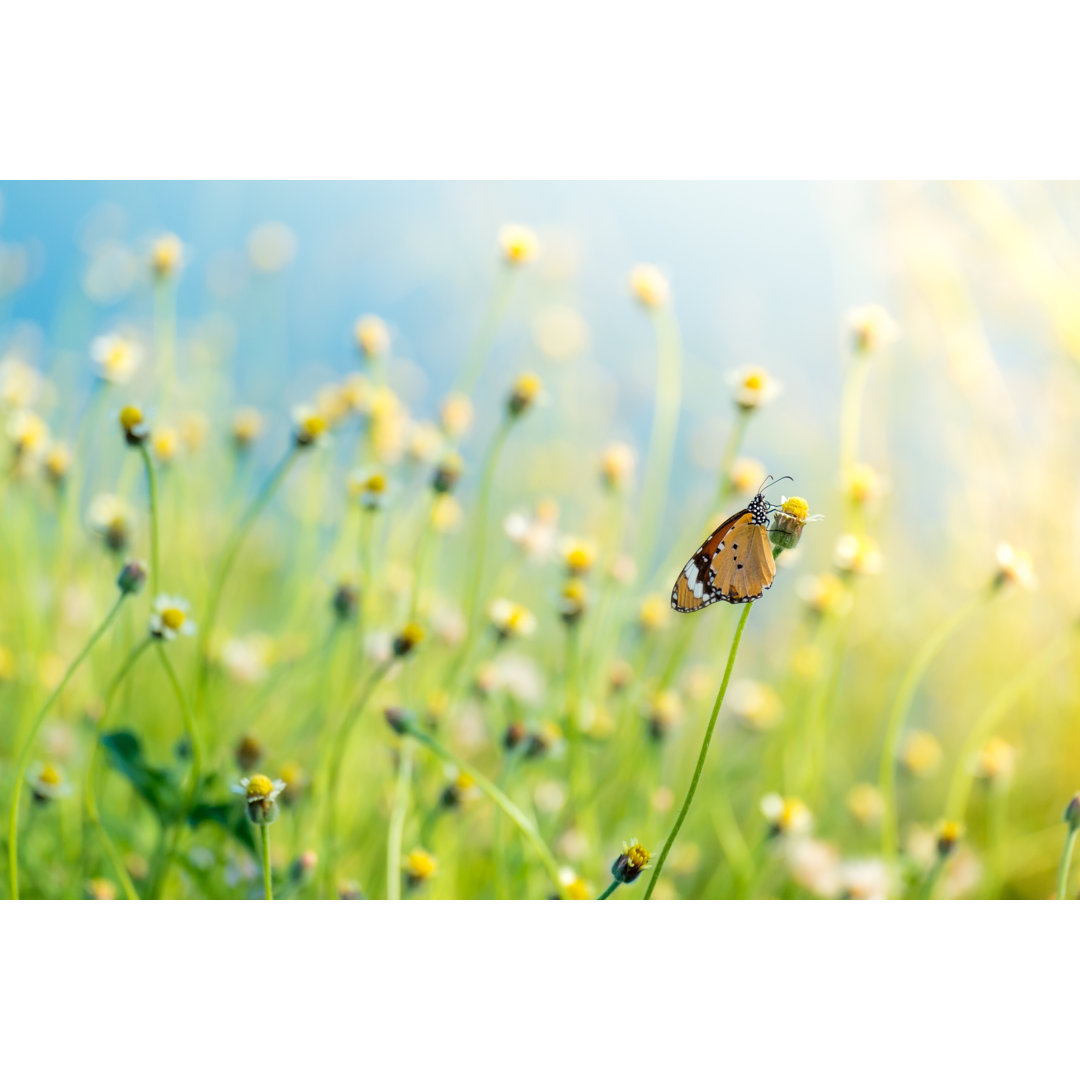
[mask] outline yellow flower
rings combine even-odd
[[[732,374],[729,379],[733,387],[733,396],[737,407],[747,412],[757,409],[773,400],[781,391],[783,385],[761,366],[750,366],[739,369]]]
[[[559,878],[567,897],[572,900],[589,900],[592,891],[589,885],[570,867],[562,867],[559,873]]]
[[[604,450],[601,462],[601,475],[606,486],[613,490],[618,490],[624,487],[631,478],[635,464],[635,456],[633,448],[624,443],[617,442],[611,444]]]
[[[682,713],[682,705],[681,700],[677,692],[671,689],[664,689],[653,695],[649,704],[648,721],[648,728],[650,736],[656,740],[664,738],[681,719]]]
[[[897,340],[899,336],[899,328],[889,314],[879,304],[856,307],[849,312],[848,321],[852,338],[853,351],[859,356],[868,356],[879,351]]]
[[[354,327],[354,337],[358,348],[365,358],[372,359],[383,357],[390,351],[390,338],[389,331],[383,320],[374,315],[366,315],[358,319]]]
[[[1014,584],[1029,590],[1034,589],[1037,583],[1030,557],[1026,551],[1015,549],[1007,543],[1000,543],[996,551],[997,573],[995,577],[995,585]]]
[[[847,807],[858,822],[864,826],[875,825],[881,818],[884,811],[884,800],[878,788],[868,783],[861,783],[854,786],[850,791],[847,797]]]
[[[799,596],[816,615],[831,615],[842,614],[850,606],[851,596],[843,581],[831,572],[818,575],[808,575],[799,579],[796,584],[796,591]]]
[[[431,508],[431,524],[439,533],[447,533],[455,531],[460,525],[464,515],[461,505],[451,494],[438,494],[433,500]]]
[[[49,442],[49,429],[45,422],[35,413],[28,410],[20,410],[11,415],[7,425],[7,433],[12,442],[16,457],[35,457],[44,451]]]
[[[611,870],[613,877],[621,883],[628,884],[636,880],[649,863],[651,856],[649,851],[639,842],[635,838],[624,843],[622,852],[613,863]]]
[[[883,477],[871,466],[864,463],[857,463],[852,465],[845,479],[844,490],[845,497],[853,504],[860,505],[876,500],[882,493],[884,486]]]
[[[639,264],[632,269],[630,276],[630,290],[634,298],[645,308],[653,310],[666,306],[669,298],[670,288],[667,279],[655,265]]]
[[[834,563],[838,569],[852,575],[872,575],[881,571],[883,563],[882,555],[876,543],[866,537],[853,534],[843,534],[837,539],[834,551]]]
[[[358,372],[353,372],[346,376],[340,385],[339,390],[341,399],[353,413],[363,416],[369,416],[372,410],[375,396],[375,388],[370,379]]]
[[[32,772],[29,781],[36,802],[45,802],[64,797],[71,793],[71,787],[64,779],[56,767],[50,764],[36,767]]]
[[[506,599],[499,598],[492,601],[488,610],[489,617],[500,638],[523,637],[531,636],[537,626],[535,616],[527,609],[521,605]]]
[[[732,683],[727,694],[727,704],[736,717],[751,730],[765,731],[775,727],[781,718],[783,711],[783,703],[775,690],[767,685],[750,679],[740,679]]]
[[[387,489],[387,479],[385,473],[377,471],[360,471],[350,474],[348,481],[349,496],[358,501],[365,510],[376,510],[380,508],[385,500]]]
[[[511,223],[501,227],[498,236],[498,243],[504,259],[508,265],[514,266],[521,265],[533,261],[538,253],[538,240],[534,231],[525,226]]]
[[[97,901],[110,901],[116,899],[116,887],[112,882],[104,878],[93,878],[87,884],[87,891],[89,899]]]
[[[317,390],[315,396],[315,407],[317,411],[326,421],[329,427],[333,427],[340,423],[350,412],[350,406],[342,387],[337,384],[326,384]]]
[[[580,576],[588,572],[594,564],[596,556],[596,550],[595,545],[588,541],[565,537],[561,546],[561,552],[567,572],[572,575]]]
[[[162,594],[155,598],[150,619],[150,631],[153,636],[165,640],[175,640],[178,635],[193,636],[196,630],[196,624],[188,616],[189,606],[186,600],[181,597]]]
[[[99,377],[103,380],[115,385],[122,385],[129,382],[142,363],[142,350],[134,340],[118,334],[112,334],[95,338],[91,345],[91,355]]]
[[[121,409],[119,415],[119,423],[128,445],[136,446],[146,441],[149,436],[149,429],[145,421],[144,415],[139,407],[133,404],[128,404]]]
[[[406,857],[405,864],[405,874],[407,882],[410,887],[415,888],[432,878],[437,873],[437,862],[434,856],[424,849],[417,847],[410,851]]]
[[[1001,737],[993,736],[980,749],[975,764],[975,774],[990,783],[1006,783],[1012,778],[1016,763],[1016,748]]]
[[[15,410],[28,408],[35,402],[40,392],[43,380],[37,371],[28,363],[16,354],[12,353],[0,360],[0,404]]]
[[[943,858],[947,857],[955,848],[963,834],[963,824],[954,821],[946,820],[939,824],[936,833],[936,844],[939,855]]]
[[[182,242],[175,234],[167,233],[161,235],[154,241],[151,249],[150,264],[153,273],[160,278],[166,278],[172,276],[182,268],[184,256],[184,246]]]
[[[784,797],[776,793],[770,793],[762,798],[760,805],[762,813],[769,825],[773,836],[804,835],[810,831],[813,819],[806,805],[798,798]]]
[[[176,457],[180,448],[180,441],[179,436],[175,429],[168,427],[161,427],[155,431],[152,440],[152,445],[158,460],[165,464],[171,463]]]
[[[257,409],[250,407],[242,407],[235,412],[232,423],[232,436],[234,444],[238,450],[246,450],[261,435],[263,428],[263,417]]]
[[[916,730],[909,733],[905,739],[900,754],[901,764],[915,777],[924,777],[934,772],[940,763],[942,756],[942,749],[938,740],[930,733]]]
[[[440,407],[440,420],[444,433],[451,439],[458,439],[467,432],[473,421],[474,410],[470,400],[465,394],[454,392],[447,396]]]
[[[90,502],[87,513],[87,519],[90,530],[103,537],[106,545],[111,551],[122,551],[127,547],[130,537],[133,515],[129,506],[118,495],[102,493],[96,496]]]
[[[326,418],[314,409],[308,406],[300,406],[294,412],[294,440],[297,447],[308,447],[321,441],[327,433],[328,425]]]
[[[579,620],[586,610],[588,594],[585,584],[577,579],[572,579],[565,584],[561,591],[559,605],[559,614],[567,624],[572,624]]]
[[[518,377],[513,386],[507,405],[508,413],[515,418],[520,415],[533,405],[542,389],[542,385],[538,377],[531,373],[525,373]]]
[[[286,782],[280,779],[274,780],[263,774],[256,774],[249,779],[245,777],[233,786],[233,791],[245,798],[247,814],[250,821],[257,825],[267,825],[273,823],[278,815],[277,799],[286,787]]]
[[[66,478],[72,462],[72,454],[67,445],[61,442],[51,444],[44,461],[45,468],[50,481],[57,486],[61,485]]]
[[[807,502],[799,496],[782,499],[780,508],[775,513],[769,531],[769,539],[773,545],[782,549],[787,553],[797,545],[806,523],[822,520],[822,515],[810,516]]]
[[[417,623],[410,622],[405,625],[394,639],[393,644],[394,655],[401,657],[410,653],[424,640],[425,632]]]
[[[655,594],[645,597],[639,610],[638,622],[642,630],[650,632],[660,629],[669,621],[670,605],[668,597]]]
[[[748,458],[737,458],[733,465],[729,477],[733,493],[740,495],[757,491],[766,477],[765,465],[756,459]]]

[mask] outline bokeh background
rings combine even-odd
[[[622,583],[584,692],[590,714],[612,715],[589,739],[589,807],[568,805],[563,763],[515,777],[561,859],[595,895],[622,840],[633,835],[658,849],[686,784],[735,623],[726,605],[641,627],[641,604],[666,593],[708,524],[740,503],[734,491],[718,506],[718,476],[737,416],[747,420],[738,455],[795,478],[775,490],[807,498],[816,521],[754,613],[736,670],[743,695],[725,705],[718,742],[664,891],[673,896],[836,895],[846,873],[891,896],[916,892],[958,772],[976,773],[961,849],[944,872],[948,895],[1048,896],[1065,832],[1060,816],[1078,781],[1074,626],[1079,583],[1074,550],[1080,324],[1080,204],[1077,187],[1063,184],[477,183],[13,183],[0,185],[0,355],[29,363],[46,380],[35,407],[55,433],[74,436],[95,383],[90,343],[120,329],[154,347],[155,299],[147,255],[163,231],[182,238],[185,264],[175,283],[177,390],[169,421],[194,412],[206,418],[213,456],[191,455],[174,470],[204,469],[186,492],[198,505],[165,543],[179,589],[196,601],[225,529],[280,453],[293,409],[362,368],[352,330],[359,315],[377,313],[392,334],[385,380],[416,419],[436,418],[505,273],[496,239],[504,222],[525,222],[539,237],[536,259],[515,269],[474,397],[475,421],[462,441],[464,525],[446,543],[425,615],[456,594],[471,562],[472,515],[482,463],[516,375],[533,370],[546,389],[499,461],[487,554],[491,596],[509,589],[540,618],[536,636],[515,644],[545,687],[521,706],[529,724],[561,720],[564,662],[557,608],[558,559],[522,577],[504,519],[556,499],[559,533],[608,543],[614,505],[597,478],[604,449],[616,440],[635,448],[639,465],[612,548],[632,550],[646,512],[658,535],[654,554]],[[341,479],[328,471],[313,503],[311,477],[294,474],[261,539],[248,612],[234,596],[227,620],[233,630],[291,642],[279,656],[299,655],[346,563],[341,538],[349,513]],[[0,638],[11,654],[4,761],[7,765],[44,656],[73,654],[82,630],[64,624],[63,589],[47,559],[50,506],[11,479],[4,487],[8,561]],[[877,782],[889,711],[920,647],[997,574],[1000,542],[1030,553],[1039,588],[1004,587],[951,633],[920,678],[901,733],[925,732],[935,744],[897,769],[903,856],[880,861],[877,816],[852,811],[852,789]],[[657,334],[627,281],[641,262],[665,275],[681,348],[681,395],[671,477],[658,504],[641,505],[640,483],[657,401]],[[381,729],[352,767],[363,780],[350,811],[371,837],[346,856],[350,877],[377,883],[395,774],[392,746]],[[256,729],[278,761],[304,756],[318,725],[285,698],[271,709],[243,690],[216,741],[223,783],[231,740]],[[431,882],[432,895],[489,895],[493,874],[490,811],[471,810],[481,825],[441,826],[443,853],[458,869]],[[411,559],[424,483],[420,464],[403,464],[376,561],[388,579]],[[208,497],[232,408],[255,406],[279,438],[259,440],[247,474]],[[858,416],[857,461],[873,467],[873,492],[855,509],[841,459],[841,407],[855,367],[866,365]],[[805,800],[814,819],[813,835],[772,847],[760,800],[772,791]],[[503,769],[492,709],[480,699],[481,727],[451,717],[447,739],[493,774]],[[59,849],[38,830],[41,894],[76,894],[89,872],[62,869],[76,850],[70,823]],[[880,304],[899,333],[866,357],[853,344],[852,309]],[[732,373],[762,366],[781,390],[747,418],[733,403]],[[86,461],[107,489],[124,470],[124,450],[110,425],[91,435]],[[966,740],[989,711],[1006,765],[988,777]],[[105,660],[55,718],[75,729],[110,667]],[[606,684],[609,663],[630,656],[635,667],[631,692],[616,698]],[[874,557],[854,570],[836,546],[844,534],[873,545]],[[838,575],[846,602],[822,613],[818,574]],[[542,877],[515,864],[511,895],[542,894]],[[654,739],[657,694],[676,694],[669,731]],[[319,847],[318,834],[296,827],[280,857]],[[93,602],[107,593],[88,558],[76,570]],[[350,462],[344,436],[328,453],[343,476]],[[278,567],[289,571],[278,596],[260,591]],[[437,801],[441,778],[432,771],[417,797]],[[297,697],[319,675],[298,664]],[[129,393],[153,395],[150,366]],[[293,579],[312,582],[309,601],[292,597]],[[412,696],[438,689],[438,664]],[[145,847],[137,820],[123,846]],[[300,543],[306,520],[316,520],[316,540]],[[382,632],[403,612],[390,604]],[[780,703],[764,710],[760,687]],[[231,896],[248,887],[234,872]]]

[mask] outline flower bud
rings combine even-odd
[[[424,630],[415,623],[407,623],[393,641],[393,651],[395,656],[402,657],[413,651],[422,641],[424,637]]]
[[[542,384],[537,376],[529,372],[520,376],[515,382],[507,403],[507,409],[510,417],[518,417],[533,405],[542,388]]]
[[[141,591],[146,581],[147,571],[144,563],[139,560],[131,560],[124,565],[117,579],[117,585],[122,592],[129,595],[136,594]]]
[[[773,523],[769,532],[769,539],[774,546],[786,550],[794,548],[799,542],[804,526],[810,519],[808,515],[809,507],[804,498],[792,497],[785,500],[778,511],[774,514]]]
[[[413,714],[407,710],[394,706],[384,708],[384,718],[389,726],[396,734],[401,735],[408,734],[414,723]]]
[[[1080,791],[1071,798],[1066,808],[1064,815],[1064,820],[1069,826],[1070,830],[1074,830],[1080,827]]]
[[[360,596],[358,589],[349,583],[341,583],[335,591],[332,601],[333,610],[340,621],[349,621],[356,615]]]
[[[129,404],[121,409],[119,416],[119,422],[126,441],[131,446],[138,446],[145,442],[149,435],[149,430],[142,412],[137,406]]]
[[[629,884],[635,881],[648,864],[651,856],[648,850],[636,840],[631,840],[624,845],[623,851],[612,864],[611,871],[613,877],[622,884]]]
[[[953,821],[944,821],[939,827],[936,840],[938,853],[940,857],[944,858],[951,854],[959,841],[963,831],[962,825]]]
[[[264,755],[262,746],[256,738],[250,734],[242,737],[235,747],[234,756],[237,765],[243,772],[249,772],[259,764]]]
[[[439,494],[448,494],[454,489],[461,478],[464,468],[462,460],[458,454],[451,452],[442,459],[437,467],[432,480],[432,489]]]

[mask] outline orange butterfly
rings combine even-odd
[[[671,594],[671,604],[675,610],[684,613],[697,611],[719,600],[734,604],[758,600],[773,583],[776,568],[768,535],[768,515],[774,508],[759,490],[747,507],[730,516],[711,534],[687,563],[676,581]]]

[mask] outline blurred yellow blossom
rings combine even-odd
[[[995,736],[987,740],[979,750],[975,763],[975,775],[991,783],[1007,783],[1012,779],[1016,765],[1016,748],[1001,737]]]
[[[608,487],[614,490],[620,490],[626,486],[631,479],[635,464],[635,454],[632,447],[624,443],[617,442],[611,444],[604,450],[601,461],[601,475],[604,482]]]
[[[384,357],[390,350],[390,338],[389,331],[383,320],[374,315],[365,315],[358,319],[354,327],[354,339],[359,350],[366,359],[373,359]]]
[[[472,424],[474,412],[471,400],[464,394],[455,392],[450,394],[445,398],[440,407],[440,420],[443,430],[448,437],[455,440],[459,439],[468,431]]]
[[[749,366],[736,370],[729,378],[733,391],[734,401],[739,408],[747,412],[755,410],[767,404],[777,397],[783,385],[762,366]]]
[[[743,495],[755,492],[759,489],[766,477],[766,469],[763,463],[756,459],[750,458],[738,458],[732,466],[729,476],[732,492],[738,495]]]
[[[899,336],[899,329],[893,318],[879,305],[873,304],[854,308],[848,313],[848,322],[850,330],[853,351],[860,356],[867,356],[879,351],[896,341]]]
[[[997,575],[995,580],[997,584],[1014,584],[1026,589],[1034,589],[1037,583],[1030,556],[1023,550],[1014,548],[1006,543],[1000,543],[996,550]]]
[[[869,826],[876,825],[881,819],[884,809],[884,802],[880,790],[874,785],[867,783],[858,783],[849,791],[847,798],[847,806],[854,818],[863,826]]]
[[[783,704],[778,694],[772,687],[752,679],[738,679],[731,683],[727,693],[726,704],[734,715],[749,729],[757,731],[765,731],[775,727],[779,722],[783,712]]]
[[[800,799],[792,797],[784,797],[777,793],[769,793],[761,799],[760,808],[774,836],[791,836],[804,835],[810,832],[813,822],[811,812]]]
[[[657,309],[665,306],[669,300],[670,288],[667,279],[657,267],[649,264],[639,264],[632,269],[629,281],[631,294],[646,309]]]
[[[172,233],[165,233],[156,238],[151,246],[150,265],[153,272],[158,278],[167,278],[173,276],[181,270],[184,264],[185,248],[179,237]]]
[[[536,257],[539,247],[537,236],[533,230],[520,224],[508,223],[499,228],[498,243],[504,259],[508,265],[515,266],[530,262]]]
[[[849,533],[838,537],[834,550],[834,564],[841,571],[854,575],[872,575],[880,572],[883,564],[882,554],[876,543],[867,537]]]
[[[914,776],[923,777],[932,774],[939,766],[942,756],[942,749],[938,740],[928,732],[916,730],[908,733],[901,748],[900,760],[905,769]]]

